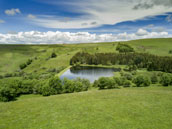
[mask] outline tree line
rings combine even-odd
[[[84,52],[78,52],[72,57],[70,61],[70,65],[80,64],[99,65],[99,64],[106,65],[128,65],[130,70],[138,68],[147,68],[147,70],[152,71],[161,71],[165,72],[172,73],[172,57],[164,56],[159,56],[146,53],[135,53],[137,52],[129,53],[99,53],[91,54]]]

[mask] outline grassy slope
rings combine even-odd
[[[99,43],[97,44],[83,44],[63,45],[0,45],[0,75],[4,75],[3,74],[17,71],[19,69],[19,65],[26,62],[28,60],[26,59],[37,57],[38,59],[39,60],[34,60],[34,62],[23,71],[27,72],[32,72],[36,70],[41,73],[46,71],[50,68],[55,68],[61,66],[65,66],[65,67],[69,66],[69,61],[70,59],[76,52],[81,51],[85,51],[93,53],[98,52],[114,52],[117,43]],[[171,42],[172,44],[172,39],[146,39],[144,40],[138,40],[126,42],[127,43],[131,44],[138,52],[148,52],[153,54],[165,56],[169,56],[168,52],[172,47]],[[47,60],[48,56],[49,57],[54,50],[58,54],[57,58]],[[96,50],[97,46],[100,49]]]
[[[170,129],[172,125],[172,105],[171,101],[172,97],[172,87],[148,87],[146,88],[131,88],[99,91],[95,90],[79,93],[68,94],[46,97],[40,97],[40,96],[29,98],[28,96],[17,101],[6,103],[0,103],[0,128],[5,129],[65,129]]]
[[[92,129],[90,128],[97,129],[124,129],[128,128],[133,129],[158,129],[156,128],[170,129],[172,125],[172,105],[171,101],[172,97],[172,87],[149,87],[147,88],[134,88],[115,90],[108,90],[102,91],[92,90],[87,92],[44,97],[31,95],[27,96],[23,96],[17,101],[6,103],[0,103],[0,129],[21,129],[25,128],[36,129],[42,128],[43,129],[53,129],[57,128],[62,129]],[[0,45],[0,75],[18,70],[18,66],[22,63],[26,62],[26,59],[37,57],[39,58],[23,71],[27,72],[32,72],[36,70],[40,73],[43,72],[50,68],[55,68],[61,66],[69,66],[69,60],[77,51],[87,51],[92,53],[97,52],[114,52],[116,43],[102,43],[100,44],[85,44],[63,45],[45,45],[41,46],[27,45]],[[147,52],[158,55],[169,56],[168,52],[172,47],[172,39],[148,39],[146,40],[139,40],[126,42],[133,46],[139,52]],[[46,60],[54,50],[58,54],[57,58]],[[95,50],[98,46],[99,50]],[[48,68],[45,70],[42,67]]]

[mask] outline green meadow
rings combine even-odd
[[[14,101],[6,102],[0,102],[0,129],[171,129],[172,125],[172,86],[168,86],[166,87],[159,84],[152,84],[148,87],[135,87],[103,90],[99,90],[93,87],[85,92],[63,94],[46,97],[39,95],[22,95]],[[111,43],[96,43],[74,44],[48,45],[0,45],[0,75],[4,76],[8,74],[12,74],[17,72],[21,72],[20,67],[18,67],[29,59],[33,59],[33,62],[21,71],[26,73],[45,74],[53,69],[57,69],[63,67],[63,70],[56,74],[56,76],[60,76],[66,69],[70,67],[70,60],[77,52],[100,53],[104,53],[117,52],[116,49],[118,42]],[[136,52],[148,53],[160,56],[172,56],[169,52],[172,48],[172,38],[167,39],[147,39],[122,42],[128,44],[134,48]],[[137,70],[138,75],[152,76],[152,72],[142,69]],[[57,57],[51,59],[50,57],[53,52],[56,53]],[[18,77],[7,77],[6,80]],[[119,67],[123,68],[126,66],[111,66],[114,67]],[[120,73],[116,73],[116,76],[120,76]],[[109,67],[108,65],[103,67]]]
[[[32,72],[41,73],[47,72],[46,71],[51,68],[56,68],[61,66],[68,67],[70,58],[76,53],[80,51],[82,51],[92,53],[105,52],[103,53],[110,52],[116,52],[116,46],[118,42],[113,42],[115,43],[96,43],[78,44],[74,44],[66,45],[68,44],[58,45],[0,45],[0,75],[3,75],[7,73],[11,73],[19,70],[19,65],[26,62],[28,59],[32,59],[37,58],[37,60],[34,60],[32,64],[27,67],[24,71],[24,72],[28,73]],[[171,56],[172,54],[169,54],[169,50],[171,50],[172,48],[172,44],[171,46],[172,39],[170,38],[168,39],[150,39],[138,40],[126,42],[127,43],[134,47],[137,52],[144,52],[162,56]],[[52,52],[56,52],[57,56],[57,57],[52,59],[48,59]]]
[[[152,86],[147,88],[129,88],[110,90],[93,90],[86,92],[67,94],[45,97],[31,95],[27,96],[23,96],[16,101],[7,103],[0,103],[0,128],[3,129],[171,129],[172,123],[172,87],[162,87]]]

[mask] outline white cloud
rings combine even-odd
[[[138,35],[138,33],[140,31],[141,33],[141,29],[137,32],[129,34],[125,32],[126,33],[114,34],[93,34],[86,32],[76,32],[78,33],[62,32],[58,31],[54,32],[51,31],[45,32],[34,31],[26,32],[10,33],[6,34],[0,34],[0,43],[11,44],[53,44],[72,43],[88,43],[93,42],[91,43],[98,42],[104,42],[121,41],[125,41],[138,39],[151,38],[165,38],[172,37],[172,35],[168,34],[168,32],[147,32],[140,35]],[[146,32],[144,31],[142,30],[142,32]]]
[[[27,17],[31,19],[33,19],[37,17],[31,14],[30,13]]]
[[[108,24],[110,25],[125,21],[135,20],[144,18],[148,16],[153,16],[166,13],[168,12],[172,12],[172,6],[168,6],[171,5],[171,0],[164,0],[162,3],[162,0],[83,0],[77,1],[79,0],[75,1],[70,1],[60,2],[60,4],[63,4],[63,6],[66,6],[65,11],[77,13],[81,13],[86,14],[76,18],[71,17],[70,16],[68,21],[64,20],[64,17],[60,16],[43,16],[39,17],[39,16],[35,19],[33,19],[33,23],[44,27],[51,28],[73,29],[74,28],[88,28],[100,26],[104,24]],[[59,2],[57,1],[51,0],[49,1],[43,1],[53,5],[57,4],[59,6]],[[132,8],[138,5],[137,10]],[[92,23],[97,23],[95,24],[90,24]]]
[[[147,35],[148,33],[149,32],[143,29],[139,29],[136,34],[136,35],[141,36]]]
[[[0,23],[5,23],[5,21],[0,19]]]
[[[10,9],[5,10],[5,14],[8,15],[13,16],[17,14],[20,14],[21,12],[18,8],[14,9],[14,8]]]

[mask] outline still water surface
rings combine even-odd
[[[110,77],[114,75],[115,74],[114,72],[120,71],[119,69],[109,68],[93,67],[78,67],[80,68],[75,69],[77,68],[71,68],[69,69],[60,76],[60,79],[68,78],[69,79],[76,79],[78,77],[87,79],[91,82],[93,82],[101,77]]]

